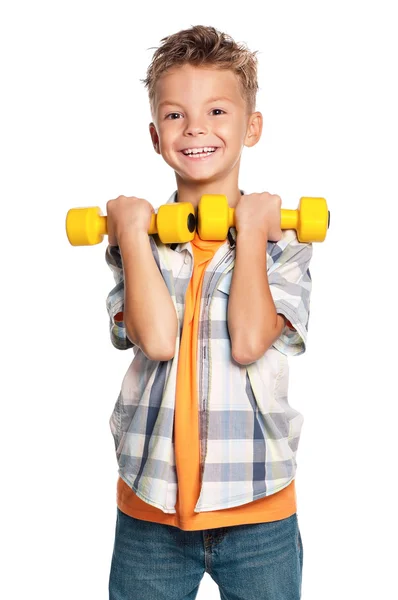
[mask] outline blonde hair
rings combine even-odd
[[[189,29],[179,31],[162,39],[163,44],[156,49],[151,62],[147,70],[147,75],[145,79],[141,79],[148,91],[151,113],[154,114],[154,104],[156,83],[164,72],[175,66],[181,66],[186,63],[196,66],[211,67],[228,70],[232,70],[237,77],[241,95],[246,103],[248,114],[254,112],[256,103],[256,95],[259,88],[257,78],[257,60],[256,55],[258,51],[251,52],[244,43],[237,43],[227,34],[221,32],[211,26],[196,25]]]

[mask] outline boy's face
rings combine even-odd
[[[247,114],[247,106],[240,93],[237,78],[231,70],[222,70],[211,67],[197,67],[186,64],[172,69],[162,75],[157,83],[155,96],[153,122],[149,125],[152,141],[155,149],[183,180],[193,182],[214,181],[227,176],[233,169],[238,169],[243,146],[252,146],[260,139],[262,128],[262,115],[258,112]],[[214,152],[196,156],[186,156],[182,151],[190,148],[217,148]]]

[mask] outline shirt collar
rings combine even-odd
[[[237,235],[236,228],[231,226],[228,231],[228,239],[230,247],[231,248],[235,247],[236,243],[236,239]],[[174,243],[170,245],[171,249],[181,252],[184,250],[189,248],[190,242],[184,243]],[[176,189],[171,195],[165,204],[171,204],[177,201],[178,192]],[[244,195],[244,191],[240,189],[241,195]]]

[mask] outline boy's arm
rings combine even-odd
[[[148,234],[144,232],[131,232],[118,239],[122,257],[125,281],[125,295],[124,318],[126,329],[131,340],[135,340],[146,355],[152,360],[166,361],[171,359],[174,355],[178,324],[176,311],[169,292],[156,263],[154,259]]]
[[[123,265],[124,293],[124,300],[122,310],[115,315],[115,322],[122,320],[128,337],[132,343],[140,347],[144,353],[152,360],[166,361],[171,359],[174,355],[178,324],[176,311],[168,290],[154,258],[148,233],[131,231],[119,238],[119,247]]]
[[[285,232],[281,244],[275,243],[270,255],[271,265],[267,272],[267,258],[264,237],[243,232],[237,235],[235,268],[231,283],[228,313],[228,322],[234,359],[244,365],[259,359],[272,344],[284,354],[297,355],[305,352],[310,304],[311,280],[309,269],[309,263],[312,256],[312,244],[299,243],[293,232]]]
[[[261,357],[279,336],[285,325],[285,318],[277,313],[268,282],[266,249],[267,241],[262,234],[254,234],[245,231],[237,234],[235,265],[231,283],[228,307],[228,326],[232,349],[232,355],[235,361],[241,364],[249,364]]]

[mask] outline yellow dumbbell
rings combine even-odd
[[[298,240],[303,243],[324,241],[330,222],[330,214],[328,210],[326,200],[323,198],[301,197],[298,210],[281,209],[281,229],[292,229],[296,230]],[[203,240],[222,240],[226,239],[229,227],[235,227],[235,209],[229,206],[225,195],[209,195],[202,196],[198,206],[198,235]]]
[[[196,224],[196,219],[194,210],[192,204],[188,202],[177,202],[179,203],[161,205],[158,210],[157,214],[152,214],[149,231],[148,234],[158,234],[161,241],[165,244],[177,242],[182,243],[193,240],[195,234]],[[99,207],[85,207],[83,208],[74,208],[69,210],[66,217],[66,231],[69,242],[72,246],[93,245],[103,242],[103,237],[107,234],[107,217],[103,215]]]
[[[326,200],[322,198],[301,197],[298,210],[281,209],[281,229],[295,229],[299,242],[319,242],[324,241],[330,222],[330,213],[327,208]],[[191,203],[185,202],[174,203],[160,206],[157,214],[152,215],[150,226],[148,234],[158,234],[162,243],[183,243],[193,240],[195,234],[196,222],[195,212]],[[229,227],[235,226],[235,209],[228,206],[226,195],[203,195],[198,206],[198,216],[197,221],[199,238],[209,241],[225,240],[227,236]],[[99,244],[107,233],[107,217],[103,216],[99,207],[71,208],[66,215],[66,230],[69,241],[74,246]]]

